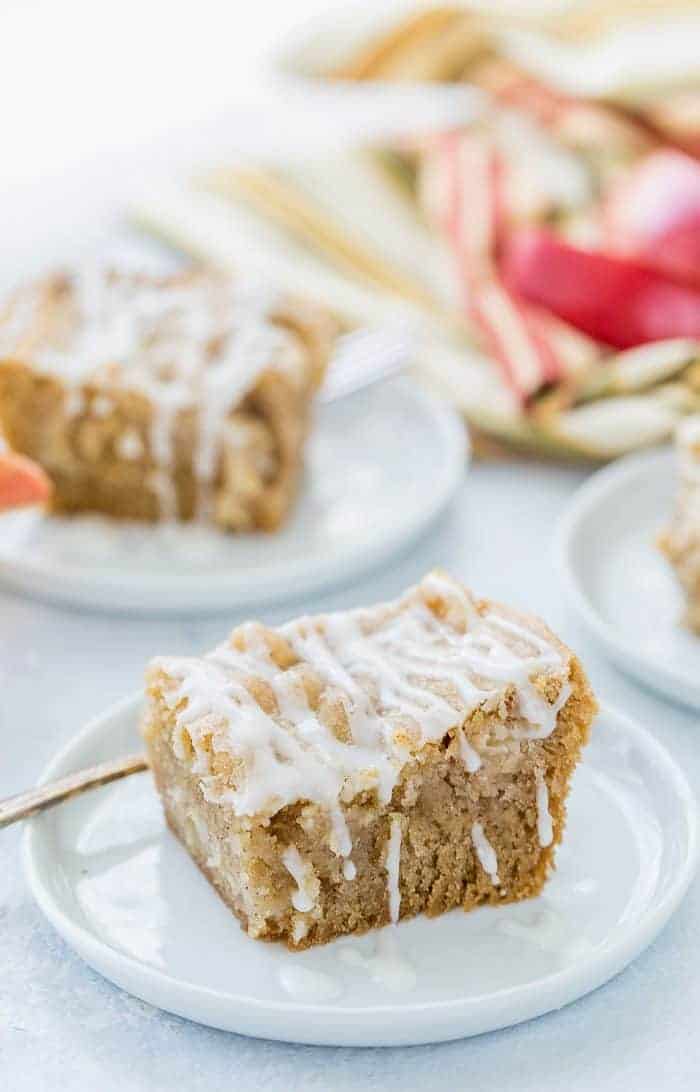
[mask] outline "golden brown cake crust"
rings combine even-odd
[[[533,685],[555,709],[564,697],[551,732],[539,738],[521,732],[516,700],[509,686],[496,704],[480,702],[465,719],[416,749],[401,768],[389,798],[381,801],[375,788],[357,792],[341,802],[351,845],[351,857],[339,852],[331,813],[311,797],[243,816],[225,802],[225,787],[247,777],[231,752],[217,751],[213,737],[196,753],[181,715],[194,696],[172,699],[172,678],[166,665],[156,664],[149,677],[149,707],[144,728],[151,764],[170,827],[252,937],[281,940],[293,948],[303,948],[345,934],[362,932],[390,921],[391,882],[388,855],[393,829],[400,846],[396,878],[401,920],[422,913],[434,916],[456,907],[506,903],[538,894],[553,864],[555,849],[562,837],[570,779],[587,736],[597,706],[579,661],[541,623],[498,607],[498,617],[518,620],[560,654],[565,678],[544,673],[534,676]],[[339,722],[310,677],[306,678],[311,709],[336,731]],[[423,590],[423,602],[436,617],[453,607],[446,596]],[[248,677],[247,686],[268,709],[274,709],[268,688]],[[224,786],[220,800],[208,792],[203,760]],[[270,644],[284,671],[293,668],[282,644]],[[487,612],[495,606],[480,600],[477,609]],[[489,849],[494,853],[497,876],[489,862]],[[478,752],[478,769],[469,761]]]

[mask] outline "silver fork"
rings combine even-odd
[[[362,329],[340,336],[317,399],[323,404],[332,402],[383,381],[401,372],[407,365],[411,351],[411,340],[407,329],[395,326],[370,329]]]

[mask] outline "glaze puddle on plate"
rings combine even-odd
[[[559,561],[569,598],[587,626],[621,668],[673,699],[700,707],[700,638],[682,627],[683,599],[671,568],[656,546],[656,539],[669,518],[676,490],[675,457],[671,451],[657,451],[627,458],[594,474],[575,494],[561,522],[558,538]]]
[[[558,868],[540,898],[510,906],[451,913],[430,921],[425,917],[300,953],[249,939],[164,825],[148,773],[85,795],[29,823],[25,850],[29,881],[42,908],[62,935],[89,963],[119,985],[147,1001],[200,1022],[246,1034],[300,1042],[358,1045],[381,1045],[438,1041],[477,1033],[525,1020],[572,1001],[617,973],[654,938],[682,897],[695,865],[695,809],[685,781],[667,754],[645,731],[610,710],[600,716],[572,791],[568,835],[558,854]],[[132,699],[90,725],[51,766],[51,777],[135,747],[138,703]]]
[[[205,526],[121,524],[94,516],[71,518],[46,517],[36,511],[7,514],[0,519],[0,579],[7,586],[64,603],[113,611],[158,613],[225,610],[297,597],[348,580],[388,558],[422,533],[445,507],[464,477],[466,448],[465,427],[452,409],[407,379],[398,378],[319,408],[307,451],[307,470],[296,509],[287,525],[275,534],[227,535]]]

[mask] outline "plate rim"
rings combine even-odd
[[[584,524],[599,505],[617,491],[624,489],[651,469],[658,471],[666,463],[673,467],[673,449],[667,444],[645,452],[629,454],[596,471],[574,492],[558,522],[554,538],[555,563],[566,597],[587,629],[607,651],[620,669],[644,685],[680,705],[700,710],[700,688],[672,666],[659,665],[654,658],[631,644],[621,631],[603,617],[578,578],[574,555],[575,542]]]
[[[113,947],[67,913],[44,880],[40,858],[43,829],[41,814],[27,822],[22,841],[22,865],[27,885],[39,908],[54,929],[80,958],[113,984],[159,1008],[209,1026],[235,1031],[226,1015],[234,1007],[245,1007],[253,1016],[274,1019],[331,1013],[326,1026],[310,1036],[280,1032],[276,1027],[257,1032],[239,1021],[238,1034],[306,1044],[359,1046],[415,1044],[446,1041],[515,1025],[572,1003],[615,977],[654,940],[680,905],[697,870],[700,853],[698,804],[686,776],[669,751],[641,722],[604,703],[598,716],[612,719],[663,770],[666,783],[672,786],[679,803],[679,816],[684,828],[684,855],[676,875],[651,908],[647,908],[633,928],[619,938],[612,949],[607,940],[587,956],[586,964],[576,963],[538,979],[539,1003],[526,1007],[534,984],[525,983],[500,989],[484,997],[438,1000],[398,1006],[390,1001],[382,1004],[325,1008],[323,1004],[292,1000],[266,1001],[187,982]],[[72,758],[94,737],[101,740],[114,718],[138,714],[143,698],[142,690],[117,702],[90,721],[53,756],[38,781],[38,785],[70,771]],[[470,1014],[485,1011],[491,1015],[480,1030],[452,1030],[416,1035],[374,1038],[363,1026],[370,1017],[395,1014],[398,1021],[416,1021],[437,1013],[466,1024]],[[182,1009],[189,1003],[213,1003],[220,1011],[225,1010],[222,1023],[197,1017]],[[332,1034],[340,1021],[362,1020],[357,1033]],[[498,1009],[506,1002],[509,1013],[498,1017]],[[152,1000],[156,992],[166,1000]],[[172,1001],[167,998],[168,991],[175,993]]]
[[[137,617],[166,617],[211,616],[260,604],[274,606],[343,586],[382,566],[425,534],[450,503],[470,469],[472,450],[468,427],[452,405],[424,384],[407,374],[392,378],[382,385],[389,390],[393,384],[429,422],[442,452],[433,488],[405,521],[367,549],[354,547],[335,559],[331,568],[310,569],[306,560],[297,558],[295,568],[280,560],[255,570],[255,591],[247,591],[235,567],[218,574],[215,588],[202,592],[205,570],[178,581],[178,594],[172,601],[173,580],[148,571],[148,583],[157,589],[162,598],[142,601],[145,573],[125,587],[118,570],[87,575],[78,566],[0,555],[0,588],[10,593],[89,612]],[[362,392],[348,396],[348,402]]]

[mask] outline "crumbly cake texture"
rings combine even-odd
[[[39,463],[54,481],[53,508],[64,513],[93,511],[119,518],[151,521],[204,518],[231,530],[276,529],[290,510],[299,480],[312,396],[323,375],[333,338],[330,316],[310,304],[268,293],[262,295],[223,275],[193,268],[164,278],[108,269],[89,269],[69,275],[55,275],[19,290],[0,311],[0,429],[11,447]]]
[[[281,940],[299,949],[419,914],[436,915],[453,908],[505,903],[538,894],[544,884],[564,828],[567,788],[597,706],[578,660],[543,624],[473,595],[444,573],[433,573],[395,602],[349,612],[301,619],[274,630],[253,622],[237,627],[226,642],[205,658],[159,658],[150,665],[144,730],[151,766],[169,825],[252,937]]]
[[[659,539],[660,547],[672,565],[686,597],[686,609],[684,621],[689,628],[700,634],[700,414],[686,419],[679,426],[676,433],[677,466],[679,482],[674,512],[669,526]]]

